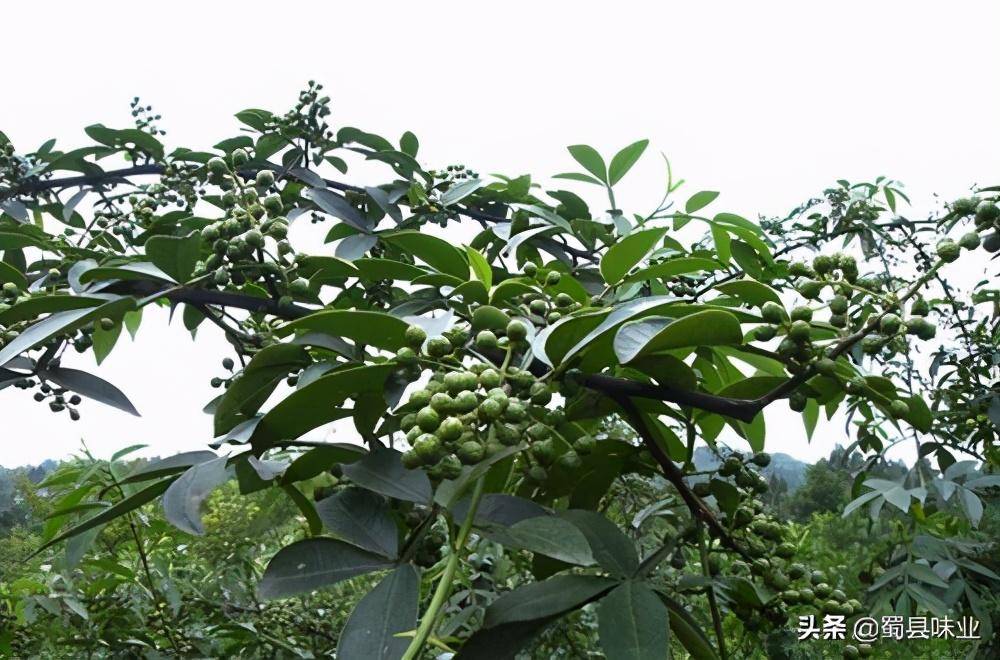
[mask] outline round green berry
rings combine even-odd
[[[578,469],[582,466],[582,460],[577,452],[573,450],[568,450],[562,454],[557,458],[556,463],[559,467],[569,471],[574,471]]]
[[[964,249],[969,250],[975,250],[980,246],[981,242],[979,234],[975,232],[968,232],[959,239],[959,246]]]
[[[481,330],[476,336],[475,344],[478,349],[483,350],[489,350],[497,348],[497,337],[494,332],[487,330]]]
[[[796,320],[790,325],[788,332],[788,337],[797,342],[807,341],[810,336],[810,326],[808,322],[803,320]]]
[[[488,390],[494,388],[499,387],[502,381],[502,377],[498,371],[492,368],[490,368],[483,371],[478,377],[479,385]]]
[[[458,439],[462,434],[464,430],[464,426],[458,418],[454,417],[447,417],[436,430],[436,434],[442,441],[453,441]]]
[[[523,322],[517,320],[513,320],[506,326],[506,336],[512,341],[522,341],[526,339],[527,335],[527,328]]]
[[[761,315],[764,321],[771,324],[779,324],[785,319],[785,309],[779,304],[772,301],[767,301],[761,308]]]
[[[427,337],[426,332],[420,326],[414,325],[410,325],[405,332],[405,340],[408,345],[416,349],[422,346]]]
[[[479,404],[478,413],[484,420],[491,421],[499,419],[504,412],[504,408],[496,399],[487,398]]]
[[[428,340],[426,349],[428,354],[432,357],[439,358],[449,355],[453,351],[453,347],[450,341],[444,337],[438,336]]]
[[[816,362],[815,366],[817,373],[818,373],[824,376],[831,377],[835,375],[836,371],[836,363],[834,360],[827,357],[823,357]]]
[[[255,186],[262,188],[267,188],[274,184],[275,180],[274,172],[268,169],[266,169],[258,172],[255,178]]]
[[[440,440],[436,436],[426,433],[417,438],[413,446],[413,450],[425,465],[432,465],[438,462],[444,453]]]
[[[902,326],[902,322],[899,316],[890,313],[883,316],[880,322],[880,331],[887,335],[893,335],[897,333]]]
[[[479,400],[475,392],[468,390],[459,392],[454,401],[454,406],[455,410],[461,413],[469,413],[476,409],[479,404]]]
[[[470,465],[478,463],[483,460],[485,453],[485,447],[480,443],[473,440],[462,443],[456,453],[459,459],[463,464]]]
[[[430,407],[423,407],[417,414],[417,424],[422,430],[429,433],[435,431],[439,426],[441,422],[439,413]]]
[[[937,256],[944,262],[949,263],[956,261],[960,255],[960,246],[950,239],[944,239],[937,244],[936,249]]]
[[[791,312],[790,317],[792,321],[811,321],[813,313],[810,308],[803,306],[797,306]]]
[[[308,295],[310,291],[310,285],[309,280],[302,278],[297,278],[289,284],[288,289],[290,294],[297,297],[302,297]]]

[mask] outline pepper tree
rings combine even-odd
[[[644,139],[606,159],[586,144],[568,147],[578,169],[542,183],[529,176],[481,175],[460,164],[429,170],[418,161],[419,139],[408,131],[396,142],[353,127],[334,127],[322,86],[311,82],[287,114],[252,109],[237,113],[243,132],[206,150],[163,147],[159,115],[135,99],[135,128],[86,127],[91,145],[62,152],[53,140],[25,153],[0,133],[0,337],[0,387],[20,387],[56,413],[78,420],[89,399],[139,414],[119,387],[64,363],[68,348],[106,358],[124,328],[135,333],[145,306],[169,306],[193,334],[207,322],[223,330],[233,352],[212,384],[223,391],[209,403],[216,450],[175,455],[115,477],[116,488],[79,493],[43,550],[161,498],[167,520],[193,535],[203,532],[199,508],[212,489],[235,477],[243,494],[273,487],[286,492],[303,516],[302,537],[270,557],[258,589],[264,598],[284,598],[372,572],[385,572],[338,634],[342,658],[417,658],[435,648],[458,651],[458,658],[511,657],[551,622],[595,602],[601,643],[609,658],[663,657],[681,646],[695,657],[727,657],[724,621],[733,616],[745,631],[763,636],[803,614],[882,610],[983,613],[982,597],[996,573],[968,558],[941,525],[975,533],[983,493],[997,485],[995,369],[996,325],[975,310],[998,300],[986,280],[963,296],[946,278],[951,262],[1000,247],[997,188],[954,202],[934,217],[912,221],[896,212],[905,195],[893,180],[838,184],[783,218],[751,221],[730,212],[708,212],[718,192],[680,193],[668,160],[662,202],[645,214],[619,208],[614,188],[648,149]],[[810,436],[821,412],[847,415],[854,448],[866,455],[847,514],[863,506],[875,517],[887,502],[907,515],[909,533],[870,577],[873,587],[867,606],[828,584],[833,579],[794,561],[796,548],[785,523],[767,513],[759,497],[767,489],[764,409],[781,401],[801,415]],[[606,494],[629,474],[658,485],[667,526],[657,547],[642,547],[601,512]],[[535,580],[503,594],[472,589],[470,555],[483,544],[532,556]],[[900,484],[865,477],[889,447],[912,438],[922,459]],[[358,443],[326,443],[301,439],[306,433],[337,420],[353,422]],[[308,221],[330,225],[324,246],[297,244],[288,227]],[[383,164],[384,178],[364,187],[345,179],[357,159]],[[719,467],[699,472],[692,463],[699,438],[719,455]],[[749,443],[751,453],[726,449],[724,431]],[[448,240],[456,226],[466,227],[468,246]],[[848,644],[845,656],[871,652]]]

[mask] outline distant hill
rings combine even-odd
[[[783,453],[772,453],[770,465],[762,470],[763,475],[769,479],[773,476],[777,476],[787,484],[789,493],[795,490],[803,483],[808,464]],[[696,447],[693,458],[695,466],[700,470],[712,469],[718,466],[720,462],[707,446]]]

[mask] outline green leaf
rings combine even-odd
[[[748,275],[754,278],[761,279],[764,277],[764,271],[758,253],[747,243],[741,240],[732,240],[730,243],[731,253],[738,266]]]
[[[78,394],[121,410],[135,416],[141,416],[134,406],[129,400],[126,395],[113,385],[101,378],[80,370],[60,367],[53,367],[44,371],[46,378],[61,386]]]
[[[415,158],[417,155],[419,147],[419,141],[415,134],[409,131],[403,133],[400,139],[400,150],[404,153]]]
[[[905,571],[911,577],[936,587],[947,589],[949,585],[942,579],[929,567],[923,564],[911,563],[907,563]]]
[[[553,178],[570,180],[604,186],[605,184],[600,180],[585,174],[579,173],[561,173],[553,176]]]
[[[463,281],[467,281],[469,274],[469,265],[466,261],[464,254],[448,242],[432,235],[416,231],[409,230],[387,234],[382,234],[381,238],[387,242],[415,256],[438,271],[458,278]]]
[[[919,431],[926,433],[930,431],[933,424],[933,415],[923,398],[919,394],[901,399],[907,403],[909,412],[906,416],[906,420],[915,428]]]
[[[0,351],[0,365],[5,364],[22,353],[46,342],[53,337],[62,334],[69,334],[80,328],[90,324],[97,319],[107,317],[113,320],[120,319],[123,314],[134,307],[135,301],[130,297],[116,299],[94,308],[75,309],[54,313],[24,330]]]
[[[669,656],[669,616],[667,610],[650,587],[642,582],[630,580],[623,583],[601,599],[597,607],[600,643],[608,660],[662,660]]]
[[[553,516],[537,516],[520,521],[504,531],[505,545],[541,554],[574,565],[587,566],[595,564],[594,557],[586,537],[574,524],[567,520]]]
[[[646,139],[642,139],[624,148],[615,155],[612,160],[609,167],[609,182],[613,187],[628,172],[641,156],[650,142]]]
[[[718,656],[711,643],[701,627],[680,603],[661,592],[657,590],[656,594],[667,608],[669,612],[669,619],[671,631],[675,639],[690,653],[692,658],[696,660],[717,660]]]
[[[730,313],[722,310],[705,310],[677,319],[665,317],[650,317],[626,323],[620,327],[615,336],[614,345],[615,353],[621,363],[625,364],[642,355],[670,349],[693,346],[708,346],[738,344],[742,342],[742,331],[738,319]]]
[[[306,593],[331,585],[358,575],[390,567],[392,563],[383,557],[360,549],[342,541],[326,538],[314,538],[295,542],[279,550],[267,565],[258,587],[258,592],[263,599],[282,598],[302,593]]]
[[[299,275],[306,278],[314,285],[318,284],[337,283],[342,280],[351,277],[359,276],[359,270],[354,263],[337,257],[323,256],[311,256],[299,258]]]
[[[744,229],[761,236],[763,233],[759,226],[752,222],[736,214],[725,212],[714,215],[713,222],[726,224]]]
[[[191,466],[217,458],[215,453],[205,450],[198,451],[184,452],[145,464],[139,464],[126,478],[119,480],[123,484],[144,481],[174,474],[184,471]]]
[[[711,271],[719,269],[720,265],[714,260],[698,257],[681,257],[666,261],[644,268],[629,276],[624,280],[625,284],[656,279],[668,279],[683,274],[701,271]]]
[[[388,508],[384,499],[367,490],[359,488],[347,488],[316,503],[315,507],[320,519],[326,528],[342,539],[366,550],[372,551],[389,558],[395,558],[398,551],[398,535],[396,525],[390,517]]]
[[[628,320],[641,315],[653,313],[676,303],[674,296],[654,296],[646,298],[641,298],[617,305],[610,310],[570,317],[561,320],[538,335],[536,345],[541,344],[543,351],[535,350],[536,354],[545,355],[556,363],[566,361]]]
[[[11,325],[17,322],[35,318],[44,314],[80,309],[93,308],[108,301],[108,297],[95,297],[56,294],[42,297],[34,297],[15,304],[5,311],[0,312],[0,325]]]
[[[120,148],[132,145],[150,154],[157,160],[161,160],[164,155],[163,145],[157,139],[150,134],[135,128],[129,129],[110,129],[98,123],[84,128],[85,133],[97,142],[109,146]]]
[[[286,324],[278,332],[283,336],[295,332],[305,331],[325,333],[329,335],[348,338],[359,344],[369,345],[388,350],[396,351],[406,345],[405,334],[409,324],[398,317],[380,311],[350,310],[326,310],[307,315]]]
[[[477,250],[471,246],[467,246],[466,251],[472,271],[477,279],[489,290],[492,286],[493,275],[491,266],[484,256]]]
[[[354,483],[369,490],[395,499],[422,504],[430,503],[432,496],[431,484],[426,474],[421,470],[410,470],[402,466],[400,458],[401,453],[394,449],[377,449],[360,460],[343,468],[344,475]]]
[[[257,352],[238,377],[233,380],[218,401],[214,414],[214,431],[216,436],[227,433],[240,423],[253,417],[283,379],[290,374],[308,365],[311,361],[306,350],[303,346],[292,344],[272,344]]]
[[[714,225],[711,228],[711,232],[719,260],[723,263],[728,266],[732,257],[731,238],[728,232],[721,227]]]
[[[322,188],[309,188],[303,192],[303,196],[312,201],[324,212],[342,220],[352,227],[364,233],[370,232],[372,228],[371,222],[356,208],[342,196],[328,189]]]
[[[763,607],[772,599],[773,595],[768,592],[766,588],[759,586],[752,581],[744,577],[724,577],[724,582],[734,600],[738,603],[757,608]]]
[[[332,443],[328,445],[315,447],[305,452],[292,461],[282,477],[283,483],[291,483],[308,480],[320,475],[338,464],[352,463],[367,455],[366,451],[359,446],[342,443]]]
[[[560,513],[559,517],[569,521],[583,533],[590,547],[594,558],[599,565],[610,573],[619,577],[631,576],[639,567],[639,560],[634,543],[618,529],[616,525],[603,515],[594,511],[580,510],[568,510]]]
[[[160,235],[151,237],[145,242],[145,249],[146,255],[154,265],[178,282],[185,282],[189,280],[201,255],[201,237],[197,232],[193,232],[185,237],[165,236]]]
[[[574,159],[589,172],[606,185],[608,181],[607,168],[603,159],[597,151],[592,147],[583,144],[569,146],[568,150]]]
[[[803,421],[805,428],[807,439],[811,439],[815,431],[819,417],[819,405],[816,399],[811,398],[807,400],[805,411],[803,411]]]
[[[172,483],[164,494],[163,503],[165,518],[176,527],[191,534],[200,535],[204,534],[200,510],[202,504],[213,490],[230,479],[233,473],[226,467],[228,458],[223,456],[194,465]]]
[[[383,392],[386,381],[397,367],[394,363],[358,366],[331,371],[293,393],[278,403],[262,417],[252,436],[253,441],[265,443],[281,439],[294,439],[309,431],[322,425],[351,415],[353,411],[339,407],[349,398],[355,398],[369,392]]]
[[[559,575],[540,582],[534,582],[502,595],[487,607],[483,623],[484,628],[490,628],[509,623],[542,619],[562,614],[577,609],[606,593],[618,583],[610,578],[588,575]]]
[[[11,265],[4,261],[0,261],[0,284],[4,284],[12,281],[21,290],[27,289],[28,283],[24,274]]]
[[[610,247],[601,259],[600,270],[605,281],[610,285],[615,285],[635,266],[647,256],[656,246],[666,233],[666,229],[660,228],[635,232],[620,240]]]
[[[372,280],[379,280],[388,279],[402,281],[409,281],[427,274],[429,271],[421,267],[387,259],[375,258],[361,258],[353,262],[363,279]]]
[[[174,479],[170,478],[155,483],[125,498],[92,517],[51,539],[36,550],[31,556],[34,556],[46,549],[59,542],[87,531],[99,525],[103,525],[152,501],[165,492]]]
[[[151,262],[131,262],[117,266],[95,267],[90,268],[81,273],[79,280],[81,284],[87,284],[94,281],[115,280],[129,281],[134,280],[154,280],[171,283],[175,283],[173,279]]]
[[[715,288],[725,294],[737,298],[750,306],[760,306],[769,301],[781,303],[780,295],[769,286],[754,280],[746,279],[724,283],[716,286]]]
[[[305,519],[309,528],[309,532],[311,536],[318,536],[322,531],[323,526],[312,500],[306,497],[294,484],[288,483],[283,483],[280,487],[289,497],[299,510]]]
[[[410,641],[407,637],[398,635],[416,628],[420,590],[420,580],[418,570],[411,564],[402,564],[384,578],[358,602],[340,634],[336,656],[345,659],[355,658],[369,660],[397,660],[403,655]]]
[[[685,205],[685,212],[690,214],[694,213],[707,206],[719,196],[719,192],[713,191],[701,191],[691,196],[687,201]]]
[[[860,507],[881,495],[881,491],[873,490],[867,492],[856,498],[846,505],[842,514],[842,517],[846,517]]]
[[[447,207],[457,203],[481,188],[486,185],[486,182],[480,179],[470,179],[454,185],[442,194],[440,200],[442,204]]]
[[[93,344],[92,348],[96,362],[99,366],[109,356],[115,345],[121,333],[122,323],[114,323],[110,329],[106,330],[100,324],[96,324],[92,336]]]
[[[236,119],[260,132],[265,131],[268,122],[273,119],[273,114],[265,110],[251,108],[239,112],[235,114]]]

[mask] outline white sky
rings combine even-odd
[[[669,155],[689,194],[702,188],[723,191],[716,205],[742,215],[781,214],[838,179],[869,180],[882,173],[905,182],[918,214],[934,207],[934,192],[947,199],[962,195],[972,184],[996,184],[1000,161],[1000,95],[997,84],[999,4],[988,2],[755,2],[645,3],[620,2],[368,3],[77,2],[9,3],[3,10],[5,65],[0,85],[0,128],[24,151],[53,136],[64,149],[85,143],[82,127],[98,121],[117,128],[130,125],[128,101],[137,94],[163,114],[167,145],[205,148],[238,131],[233,113],[250,106],[284,111],[310,77],[324,83],[333,100],[335,125],[353,125],[393,138],[411,129],[421,140],[421,161],[433,167],[461,161],[478,171],[548,176],[574,167],[564,146],[585,141],[607,154],[643,136]],[[210,419],[199,410],[217,392],[208,385],[226,348],[220,333],[205,327],[193,343],[178,321],[168,329],[165,314],[148,314],[135,344],[125,339],[97,372],[123,389],[144,415],[136,419],[95,403],[83,406],[83,421],[73,424],[13,388],[0,392],[0,465],[10,466],[66,456],[84,440],[100,456],[139,441],[161,456],[210,441]],[[813,461],[843,439],[842,428],[823,424],[809,445],[798,419],[780,412],[769,412],[768,448]],[[641,212],[657,202],[662,191],[662,166],[652,149],[620,186],[619,205]],[[92,367],[89,355],[70,364]],[[586,185],[562,182],[583,194]]]

